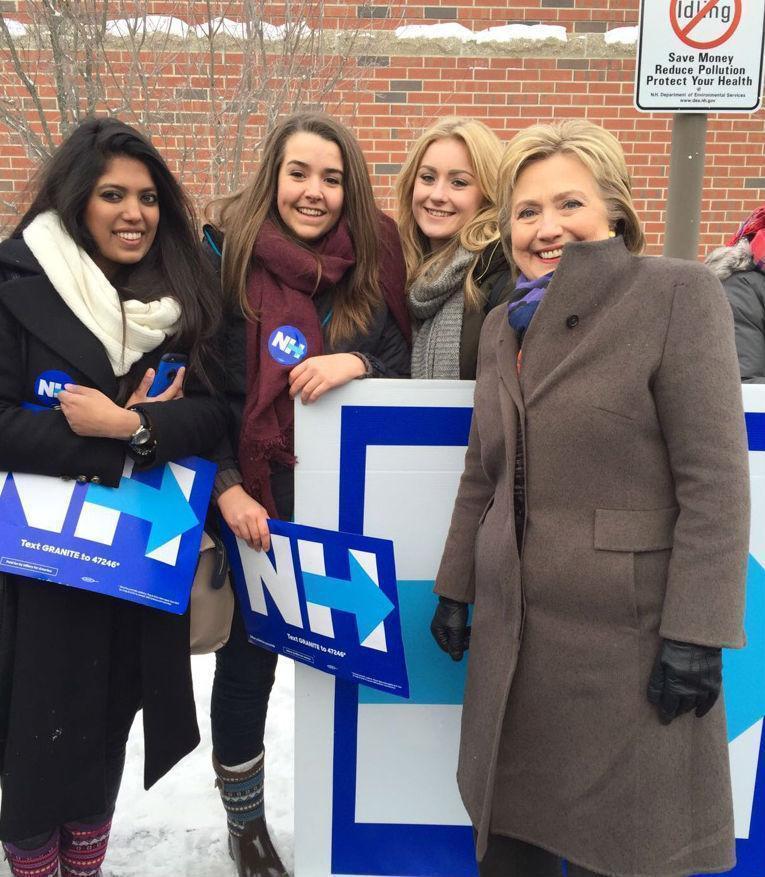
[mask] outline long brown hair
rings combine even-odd
[[[297,239],[280,217],[276,204],[278,177],[288,139],[296,133],[311,133],[337,145],[343,160],[343,203],[342,214],[348,225],[356,257],[355,265],[338,286],[333,297],[332,316],[328,329],[330,344],[350,338],[355,333],[369,330],[374,312],[382,300],[379,278],[379,244],[380,213],[376,207],[366,163],[357,140],[348,128],[326,114],[312,111],[295,113],[281,120],[267,136],[261,149],[261,162],[253,179],[239,192],[212,202],[205,211],[208,219],[225,233],[222,258],[221,281],[227,303],[237,306],[250,318],[258,318],[249,309],[247,301],[247,280],[256,241],[264,222],[271,221],[287,236],[311,252],[311,247]]]
[[[480,290],[474,281],[473,272],[483,250],[499,240],[496,197],[497,175],[503,148],[498,136],[481,122],[471,118],[449,117],[438,121],[424,131],[412,147],[396,182],[396,193],[398,201],[398,225],[406,264],[408,285],[425,273],[437,273],[448,264],[459,246],[475,254],[465,285],[465,304],[468,309],[479,309],[484,303]],[[412,209],[412,197],[417,175],[425,153],[433,142],[449,138],[461,141],[468,152],[484,202],[474,217],[469,220],[447,245],[432,253],[429,243],[416,223]]]

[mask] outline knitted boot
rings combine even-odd
[[[56,877],[59,873],[58,869],[59,845],[59,833],[56,829],[45,844],[36,849],[26,850],[9,843],[2,843],[6,858],[9,864],[13,877]]]
[[[78,823],[69,823],[64,825],[61,830],[60,855],[61,877],[100,877],[102,864],[105,858],[111,825],[111,817],[103,822],[96,824]]]
[[[216,781],[227,816],[229,833],[229,851],[236,865],[238,877],[289,877],[269,835],[264,816],[263,787],[264,781],[263,752],[250,770],[240,773],[225,770],[213,755],[213,765],[217,777]]]

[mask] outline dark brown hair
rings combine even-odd
[[[112,158],[122,156],[138,160],[146,167],[157,190],[159,209],[159,221],[155,238],[145,257],[136,266],[121,266],[111,281],[123,293],[146,301],[169,295],[176,299],[181,307],[179,330],[170,342],[172,348],[189,353],[189,368],[205,379],[206,346],[217,328],[220,308],[215,289],[215,279],[199,244],[193,208],[185,193],[155,147],[138,131],[114,118],[92,117],[82,122],[57,149],[40,170],[33,183],[36,194],[32,203],[12,233],[12,237],[21,237],[23,230],[41,213],[54,209],[71,238],[91,256],[97,251],[84,219],[85,210],[92,192]]]

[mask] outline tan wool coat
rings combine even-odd
[[[722,697],[705,718],[686,713],[665,727],[646,697],[647,681],[662,638],[712,646],[743,647],[742,621],[749,520],[747,446],[730,309],[717,279],[696,263],[630,255],[620,239],[569,244],[525,337],[520,382],[516,370],[517,341],[503,307],[488,316],[482,332],[471,439],[436,586],[438,594],[475,604],[457,778],[462,797],[477,832],[477,855],[483,857],[489,831],[533,843],[598,873],[620,877],[662,877],[728,870],[734,864],[734,839],[725,714]],[[526,530],[520,553],[516,542],[513,507],[514,459],[519,421],[525,438]]]

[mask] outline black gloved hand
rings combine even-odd
[[[661,723],[668,724],[677,716],[695,709],[696,717],[702,717],[713,707],[719,695],[722,682],[722,660],[720,648],[685,643],[672,640],[664,640],[656,659],[648,683],[647,694],[649,702],[658,706]]]
[[[469,605],[441,596],[430,627],[432,635],[440,648],[449,654],[454,661],[460,661],[465,651],[469,648],[470,634],[470,628],[467,624]]]

